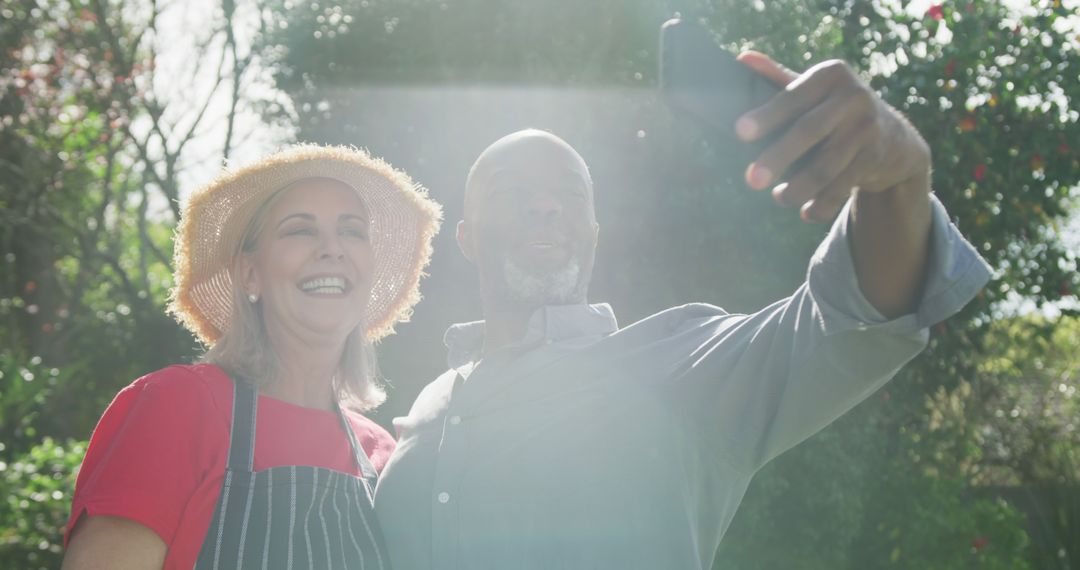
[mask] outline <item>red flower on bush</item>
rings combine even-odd
[[[985,178],[987,167],[985,164],[980,164],[975,167],[973,174],[975,181],[980,182]]]
[[[929,7],[926,13],[926,16],[934,20],[939,21],[943,19],[944,15],[942,5],[936,4]]]
[[[988,538],[981,536],[972,539],[971,546],[975,551],[979,551],[986,547],[988,543]]]

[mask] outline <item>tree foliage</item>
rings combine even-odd
[[[6,567],[39,570],[59,568],[62,551],[62,538],[68,517],[77,469],[85,452],[85,443],[70,441],[63,443],[45,437],[41,442],[23,453],[14,456],[11,462],[0,461],[0,522],[0,559]]]
[[[1028,515],[1027,527],[1033,540],[1035,568],[1070,568],[1080,559],[1080,437],[1078,421],[1080,417],[1080,360],[1075,349],[1080,338],[1080,322],[1074,316],[1048,321],[1040,316],[996,321],[989,329],[984,347],[988,356],[979,363],[975,377],[952,391],[941,389],[931,397],[923,447],[934,450],[935,459],[925,469],[963,474],[977,489],[992,490],[1022,506]]]
[[[3,223],[0,245],[5,254],[5,269],[0,287],[0,315],[7,358],[35,359],[70,369],[66,389],[54,392],[50,406],[65,413],[44,413],[40,421],[50,432],[83,437],[111,393],[140,372],[186,353],[182,338],[160,308],[169,286],[170,224],[176,220],[172,207],[160,222],[148,215],[153,201],[175,205],[178,192],[176,177],[155,161],[151,148],[163,137],[152,128],[142,134],[137,124],[160,112],[147,89],[152,66],[141,40],[153,21],[129,21],[117,4],[103,2],[25,3],[5,8],[3,49],[6,55],[0,103],[5,119],[0,131],[0,183]]]
[[[148,371],[193,357],[195,342],[163,312],[170,281],[171,236],[179,211],[180,173],[202,128],[208,101],[182,101],[195,106],[193,111],[177,111],[176,100],[161,96],[156,69],[158,3],[115,0],[32,0],[0,4],[0,474],[5,502],[0,508],[0,567],[58,567],[61,530],[70,506],[70,491],[85,444],[53,442],[87,438],[106,405],[121,387]],[[244,69],[230,41],[217,42],[230,66],[219,67],[217,82],[234,81]],[[226,36],[232,27],[227,18],[218,18],[208,35]]]

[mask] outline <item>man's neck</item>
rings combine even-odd
[[[551,304],[567,305],[588,303],[585,295],[570,300],[550,302],[526,302],[488,295],[484,295],[482,299],[483,312],[485,323],[482,356],[488,355],[493,352],[519,342],[524,339],[528,331],[530,320],[536,311]]]
[[[484,304],[484,315],[485,319],[483,352],[484,356],[522,340],[527,332],[530,319],[537,309],[541,308],[542,304],[535,304],[499,302],[486,302]]]

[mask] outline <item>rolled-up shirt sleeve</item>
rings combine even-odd
[[[680,350],[671,374],[676,378],[675,399],[715,446],[719,458],[742,470],[751,471],[817,432],[880,388],[928,344],[928,327],[958,312],[987,283],[992,271],[950,221],[943,206],[934,197],[930,252],[926,279],[920,300],[914,312],[889,320],[876,310],[860,291],[849,244],[849,201],[810,262],[807,281],[791,296],[750,315],[732,315],[710,305],[690,305],[672,310],[672,335],[668,340],[668,355]]]
[[[922,296],[914,312],[890,320],[883,316],[865,297],[858,283],[850,242],[850,201],[846,204],[830,232],[811,259],[807,280],[810,294],[818,311],[816,316],[825,335],[883,325],[900,332],[908,332],[928,328],[956,313],[985,285],[991,275],[990,268],[950,220],[944,206],[931,195],[932,221],[929,257]]]

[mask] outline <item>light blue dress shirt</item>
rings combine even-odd
[[[929,327],[960,310],[989,279],[990,269],[950,222],[944,209],[934,198],[931,254],[923,296],[915,312],[889,321],[860,292],[849,247],[849,203],[810,262],[807,280],[793,295],[750,315],[730,314],[706,303],[677,306],[620,329],[608,305],[547,306],[535,312],[521,342],[481,358],[483,322],[454,325],[446,334],[451,368],[423,390],[408,415],[394,420],[401,440],[379,483],[375,503],[396,570],[549,568],[598,569],[708,569],[754,473],[766,462],[815,433],[880,388],[927,345]]]

